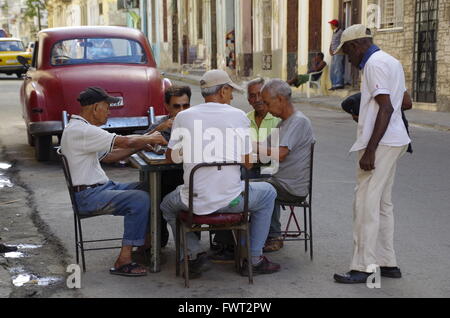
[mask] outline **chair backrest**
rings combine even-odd
[[[66,183],[69,193],[74,213],[78,215],[78,207],[76,203],[74,187],[73,186],[72,179],[67,158],[62,154],[60,146],[57,150],[57,153],[61,158],[63,165],[63,169]]]
[[[203,168],[211,167],[215,167],[219,170],[226,166],[238,166],[242,167],[246,169],[245,165],[243,163],[233,162],[232,163],[228,162],[215,162],[211,163],[201,163],[195,166],[192,170],[190,174],[189,183],[189,206],[188,225],[191,226],[192,224],[194,212],[194,195],[195,197],[194,190],[194,179],[195,173],[199,170]],[[248,211],[249,189],[249,181],[248,174],[246,174],[245,179],[244,202],[244,211],[242,211],[245,219],[248,219]]]
[[[309,192],[308,197],[308,201],[311,206],[312,191],[313,179],[313,174],[314,154],[316,142],[314,139],[310,147],[310,168],[309,181],[308,190]]]

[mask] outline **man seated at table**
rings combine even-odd
[[[114,134],[99,128],[107,122],[110,104],[118,102],[118,98],[110,96],[101,88],[95,87],[90,87],[80,93],[78,100],[82,106],[80,115],[72,115],[70,120],[63,133],[61,141],[61,152],[67,159],[75,191],[75,198],[80,214],[85,215],[109,214],[125,217],[122,248],[113,268],[109,269],[111,274],[127,276],[143,276],[147,274],[147,270],[142,266],[132,262],[132,247],[147,248],[145,241],[148,230],[148,221],[150,205],[149,196],[140,183],[120,184],[109,180],[101,166],[100,162],[110,163],[120,161],[138,151],[144,149],[149,145],[168,144],[159,132],[149,135],[125,137]]]
[[[147,133],[160,132],[169,142],[174,119],[178,113],[182,111],[190,108],[190,103],[192,94],[190,86],[172,86],[166,90],[165,95],[165,107],[169,115],[163,117],[149,127],[146,132]]]
[[[205,103],[196,106],[179,114],[176,118],[173,125],[173,131],[166,155],[167,159],[172,162],[182,158],[184,169],[184,185],[180,186],[164,198],[161,207],[163,215],[171,226],[175,238],[176,236],[176,220],[178,213],[184,210],[188,210],[189,184],[190,173],[197,164],[204,162],[238,161],[250,164],[251,145],[249,133],[250,123],[244,112],[229,105],[233,97],[233,89],[242,90],[232,82],[226,71],[214,70],[205,73],[200,82],[202,95],[205,99]],[[219,170],[215,167],[199,169],[196,173],[196,181],[194,185],[194,213],[198,215],[206,215],[218,212],[236,213],[243,211],[243,201],[242,197],[243,185],[239,166],[229,166]],[[269,229],[276,193],[273,187],[266,183],[250,183],[249,196],[249,209],[251,213],[250,242],[252,258],[251,263],[255,274],[269,274],[280,270],[280,265],[271,262],[261,254]],[[201,248],[198,237],[192,233],[187,233],[187,246],[189,254],[189,274],[192,278],[200,276],[202,272],[210,269],[210,263],[206,253]],[[223,140],[227,133],[232,134],[231,139],[240,141],[241,147],[229,147],[230,138]],[[249,272],[246,264],[242,274]]]
[[[164,100],[165,98],[165,105],[168,115],[163,117],[149,127],[145,132],[151,134],[155,132],[160,132],[165,139],[169,142],[171,134],[173,122],[178,114],[179,113],[190,108],[190,103],[192,94],[190,86],[173,86],[166,90]],[[169,193],[176,189],[176,187],[183,184],[183,171],[176,171],[164,171],[161,175],[161,197],[163,197]],[[167,245],[169,237],[169,232],[167,229],[167,222],[161,215],[161,247],[165,247]]]
[[[304,201],[308,194],[311,149],[311,145],[314,140],[312,128],[310,120],[301,112],[296,110],[292,102],[292,91],[287,83],[279,79],[273,79],[266,83],[262,89],[262,98],[270,113],[274,116],[282,119],[278,127],[278,146],[271,143],[277,139],[269,137],[266,143],[259,145],[259,154],[263,161],[268,160],[263,156],[267,156],[279,162],[278,171],[269,178],[266,181],[274,186],[277,191],[277,200],[285,202],[293,202]],[[264,248],[264,252],[271,252],[279,250],[284,246],[280,236],[281,231],[280,214],[280,205],[275,204],[270,230],[267,241]]]
[[[266,81],[262,78],[258,78],[251,81],[247,84],[247,97],[249,104],[255,109],[247,114],[250,121],[251,137],[253,142],[261,142],[265,141],[272,131],[277,127],[281,120],[269,113],[267,108],[262,99],[261,94],[261,90]],[[210,257],[213,262],[218,263],[234,263],[234,245],[232,231],[217,231],[214,237],[213,253]],[[248,174],[248,177],[252,179],[261,178],[260,169],[256,168],[248,171],[243,171],[243,175]]]

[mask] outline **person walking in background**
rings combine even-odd
[[[340,24],[338,20],[334,19],[329,22],[333,31],[333,34],[329,52],[332,57],[331,68],[330,73],[330,77],[332,84],[331,90],[342,89],[344,88],[344,64],[345,56],[341,53],[335,53],[341,41],[341,38],[343,31],[340,27]]]

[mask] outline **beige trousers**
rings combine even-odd
[[[375,169],[371,171],[364,171],[359,166],[359,162],[363,155],[365,150],[358,151],[357,174],[357,185],[355,189],[353,224],[354,252],[350,269],[359,271],[368,272],[374,271],[367,268],[372,265],[396,267],[397,263],[394,248],[394,219],[392,199],[392,190],[394,182],[397,162],[400,157],[406,152],[408,146],[400,147],[380,146],[377,148],[375,160]]]

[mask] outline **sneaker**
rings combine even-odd
[[[253,275],[270,274],[274,273],[279,271],[281,267],[279,264],[269,261],[266,256],[262,256],[261,261],[257,264],[252,266],[253,271]],[[244,276],[248,276],[248,264],[247,260],[244,260],[243,266],[241,270],[241,275]]]
[[[212,265],[206,253],[201,253],[197,255],[197,258],[193,260],[189,260],[189,277],[193,279],[200,277],[202,273],[207,271],[211,269]],[[181,264],[182,268],[184,268],[183,264]],[[184,278],[184,274],[183,272],[183,276]]]
[[[228,248],[223,248],[209,256],[212,263],[229,264],[234,263],[235,259],[234,251],[234,247],[232,250],[229,246]]]
[[[380,267],[381,275],[381,276],[385,277],[394,278],[401,278],[402,276],[402,274],[400,268],[396,267]]]
[[[263,251],[264,253],[268,253],[278,251],[283,248],[284,244],[281,236],[276,238],[268,238],[263,249]]]

